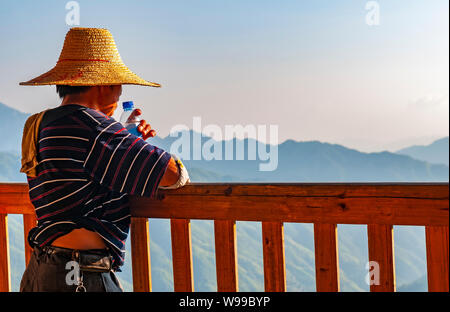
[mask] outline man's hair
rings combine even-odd
[[[58,94],[60,98],[63,98],[67,95],[79,94],[83,93],[87,91],[92,87],[88,86],[76,86],[60,85],[56,85],[56,91]]]

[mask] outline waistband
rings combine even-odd
[[[70,261],[76,261],[81,271],[92,272],[106,272],[113,271],[112,264],[112,256],[109,249],[101,249],[79,250],[65,248],[48,245],[41,248],[35,247],[35,251],[39,254],[42,254],[48,256],[46,258],[52,262],[61,262],[55,259]]]

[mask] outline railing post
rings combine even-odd
[[[0,214],[0,292],[7,292],[11,291],[10,263],[9,247],[8,230],[7,214]]]
[[[285,264],[284,241],[283,222],[262,222],[263,259],[264,263],[264,275],[265,291],[270,292],[282,292],[286,291]]]
[[[186,219],[171,219],[171,230],[172,252],[174,283],[174,292],[190,292],[194,291],[193,272],[192,252],[191,243],[191,239],[190,220]]]
[[[217,285],[217,292],[238,292],[238,280],[237,259],[236,236],[236,222],[232,220],[214,220],[216,267]]]
[[[23,217],[24,240],[25,254],[25,262],[26,266],[28,265],[30,258],[32,254],[33,250],[29,244],[28,241],[28,234],[31,229],[35,227],[37,223],[36,216],[35,214],[24,214]]]
[[[370,277],[372,277],[372,272],[374,279],[370,278],[370,288],[371,292],[392,292],[396,291],[395,278],[394,243],[393,236],[393,226],[389,225],[369,224],[367,227],[369,259],[369,264],[373,261],[376,265],[370,273]]]
[[[449,226],[425,226],[426,234],[427,265],[428,281],[428,292],[449,292]]]
[[[149,225],[148,218],[141,218],[131,217],[131,242],[132,262],[133,284],[133,290],[136,292],[149,292],[152,290],[151,279],[151,272],[149,230]]]
[[[316,275],[316,292],[339,292],[339,272],[338,249],[337,228],[337,224],[314,224],[315,261]]]

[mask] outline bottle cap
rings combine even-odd
[[[130,110],[134,108],[134,104],[133,101],[127,101],[123,102],[123,109],[126,110]]]

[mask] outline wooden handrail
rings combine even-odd
[[[429,291],[449,291],[449,253],[449,183],[246,183],[195,183],[178,190],[159,191],[156,200],[135,197],[131,198],[132,225],[131,230],[133,281],[135,291],[151,291],[150,251],[148,228],[148,218],[166,218],[171,220],[174,285],[175,291],[194,291],[190,226],[190,219],[215,220],[217,282],[219,291],[238,291],[235,221],[262,221],[262,227],[265,286],[266,291],[286,291],[283,228],[283,222],[314,223],[316,266],[316,287],[318,291],[339,291],[339,281],[337,224],[367,224],[369,251],[369,261],[377,261],[380,271],[380,285],[371,285],[371,291],[395,291],[394,248],[392,229],[394,225],[426,226],[427,267]],[[0,183],[0,291],[10,291],[10,282],[7,223],[7,214],[23,214],[25,235],[35,224],[34,208],[29,201],[27,184]],[[31,254],[29,248],[25,253],[27,262]]]
[[[149,230],[149,222],[147,218],[137,218],[133,217],[131,221],[131,226],[130,230],[132,237],[131,242],[131,246],[133,253],[132,260],[134,292],[149,292],[152,290],[151,281],[150,247]]]
[[[272,292],[282,292],[286,291],[285,261],[284,244],[283,222],[266,222],[262,222],[262,237],[263,247],[264,277],[265,291]]]
[[[191,239],[191,235],[190,220],[182,219],[171,219],[172,258],[173,266],[174,288],[175,291],[186,292],[190,292],[194,291],[193,270]]]
[[[214,223],[215,249],[216,261],[217,283],[217,290],[220,292],[238,292],[238,280],[237,257],[237,251],[236,222],[233,220],[215,220]]]
[[[8,225],[8,220],[6,214],[0,214],[0,273],[0,291],[9,291],[11,288],[10,263],[9,252]]]
[[[370,288],[372,292],[390,292],[395,291],[395,274],[394,251],[393,226],[389,225],[369,224],[367,232],[368,234],[369,259],[378,263],[380,273],[378,285],[371,285]]]
[[[211,183],[189,185],[175,191],[159,192],[159,201],[146,198],[131,198],[132,215],[139,217],[220,220],[321,223],[338,224],[374,224],[448,226],[449,222],[448,217],[448,183],[314,183],[238,184]]]
[[[338,249],[337,226],[336,224],[314,224],[315,261],[316,277],[316,290],[320,292],[336,292],[340,290],[339,281],[339,272]]]

